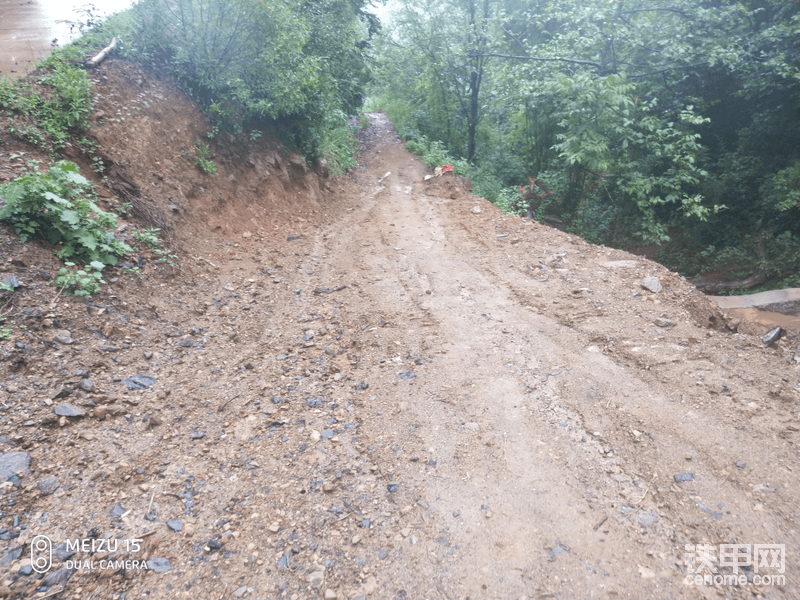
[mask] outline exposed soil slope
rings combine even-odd
[[[451,176],[424,181],[425,170],[404,148],[380,112],[363,135],[360,166],[350,177],[327,181],[272,144],[223,161],[216,176],[202,176],[183,155],[204,128],[189,102],[171,87],[136,68],[112,61],[97,72],[98,111],[93,132],[110,166],[110,191],[135,202],[139,217],[169,227],[180,268],[145,268],[143,278],[124,272],[90,303],[58,298],[43,272],[57,266],[44,244],[21,248],[3,228],[3,269],[27,284],[13,302],[13,317],[28,327],[0,345],[1,452],[28,452],[30,465],[15,482],[4,484],[0,549],[1,594],[7,597],[122,598],[592,598],[799,597],[798,416],[800,365],[797,336],[764,348],[756,329],[740,331],[686,281],[652,262],[513,217],[469,193]],[[786,544],[785,586],[685,586],[686,544]],[[167,559],[169,571],[67,569],[64,561],[108,558],[59,552],[48,580],[22,574],[35,535],[48,535],[56,546],[71,538],[143,538],[142,551],[117,551],[132,560]],[[87,411],[84,417],[56,416],[53,407],[65,402]],[[123,381],[138,374],[155,380],[141,390],[128,390]],[[640,285],[646,276],[657,277],[664,289],[655,294]],[[57,330],[68,330],[72,344],[53,341]],[[0,176],[13,177],[14,165],[5,164]]]

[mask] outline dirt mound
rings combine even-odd
[[[137,67],[111,62],[95,73],[98,108],[91,130],[108,168],[107,202],[136,201],[139,220],[167,225],[179,268],[158,267],[140,246],[141,274],[110,268],[107,286],[90,301],[59,297],[48,281],[58,264],[45,244],[22,246],[3,228],[3,277],[12,274],[24,284],[1,311],[15,321],[12,338],[0,343],[0,463],[4,484],[0,560],[4,597],[333,598],[705,597],[710,587],[687,584],[687,545],[782,543],[787,558],[798,554],[797,404],[800,399],[800,348],[792,337],[765,347],[757,336],[734,332],[719,310],[686,281],[649,260],[592,244],[544,226],[507,215],[448,176],[424,182],[425,169],[403,148],[384,114],[371,115],[358,168],[346,178],[324,180],[271,141],[241,157],[216,157],[219,172],[209,177],[196,169],[192,149],[206,126],[186,97]],[[797,564],[785,563],[785,582],[756,586],[752,568],[744,570],[745,584],[723,587],[726,597],[796,597]],[[30,549],[35,536],[46,536],[53,544],[52,566],[45,575],[32,571]],[[758,574],[780,575],[777,562]]]

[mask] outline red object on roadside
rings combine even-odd
[[[452,165],[440,165],[442,166],[437,166],[435,169],[435,176],[437,177],[441,175],[446,172],[453,172],[453,169]]]

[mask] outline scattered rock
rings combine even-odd
[[[324,581],[325,574],[324,567],[321,567],[321,570],[316,570],[312,572],[306,576],[306,580],[310,587],[314,589],[317,589],[321,587]]]
[[[242,585],[233,592],[233,596],[237,598],[242,598],[245,594],[247,591],[247,587],[243,585]]]
[[[53,339],[57,342],[65,345],[69,345],[73,344],[73,340],[69,331],[67,330],[59,330],[54,334]]]
[[[403,372],[399,373],[399,377],[402,379],[411,379],[415,377],[415,375],[414,371],[406,371],[408,372]]]
[[[12,274],[4,279],[4,283],[14,289],[18,288],[22,285],[18,279]],[[13,265],[13,260],[12,263]]]
[[[104,420],[108,413],[108,408],[102,405],[94,408],[93,414],[96,419],[100,420]]]
[[[568,546],[560,542],[558,542],[554,547],[549,550],[549,561],[554,562],[559,555],[569,555],[570,551]]]
[[[0,455],[0,482],[5,482],[11,477],[15,475],[23,476],[29,473],[31,457],[28,452],[9,452]]]
[[[747,462],[743,460],[739,460],[735,463],[738,468],[743,469],[746,467]]]
[[[156,557],[147,561],[148,568],[156,573],[164,573],[170,571],[171,567],[171,563],[168,559],[161,557]]]
[[[172,531],[178,532],[183,529],[183,524],[182,520],[178,519],[169,519],[166,524]]]
[[[653,293],[658,293],[662,291],[663,287],[658,278],[651,276],[644,277],[640,285]]]
[[[364,390],[368,389],[369,385],[367,381],[365,380],[354,386],[354,389],[359,390]]]
[[[779,340],[785,334],[785,330],[781,327],[775,327],[768,332],[762,339],[763,345],[768,346]]]
[[[387,490],[391,493],[395,493],[398,491],[399,487],[399,483],[395,482],[387,484]]]
[[[146,389],[153,386],[157,381],[157,379],[139,374],[137,374],[126,379],[122,383],[130,390],[139,390]]]
[[[74,573],[74,570],[66,567],[63,567],[47,574],[42,581],[42,585],[49,588],[58,585],[63,585],[67,583]]]
[[[71,393],[71,388],[61,383],[55,393],[50,396],[51,400],[53,400],[69,396]]]
[[[465,424],[465,428],[469,430],[474,432],[478,432],[480,429],[480,425],[474,422],[468,422]]]
[[[672,320],[665,318],[659,317],[654,320],[654,324],[659,327],[666,328],[672,327],[676,325],[676,322]]]
[[[327,600],[335,600],[339,599],[337,594],[334,590],[330,589],[326,589],[324,593],[324,599]]]
[[[639,266],[639,262],[635,260],[619,260],[615,261],[607,261],[602,263],[602,266],[613,269],[618,268],[636,268]]]
[[[96,387],[94,383],[91,378],[87,378],[82,380],[80,384],[80,388],[85,391],[91,393],[95,391]]]
[[[686,472],[674,476],[674,478],[675,482],[680,483],[684,482],[693,481],[695,477],[690,473]]]
[[[482,211],[481,207],[476,205],[471,209],[471,212],[474,214],[478,214],[482,213]]]
[[[711,516],[716,520],[721,520],[723,515],[720,513],[712,510],[701,503],[697,503],[697,507],[702,511],[707,514]]]
[[[44,495],[49,495],[54,493],[60,486],[60,482],[58,478],[54,476],[49,476],[41,479],[37,482],[37,486],[40,492]]]
[[[144,357],[146,360],[150,360],[152,358],[153,354],[153,352],[148,350],[146,351],[144,351]]]
[[[59,416],[68,417],[82,417],[86,415],[86,411],[80,408],[68,403],[60,403],[53,408],[54,413]]]
[[[114,507],[111,510],[111,515],[118,518],[120,517],[127,512],[119,503],[115,503]]]
[[[317,295],[324,294],[328,294],[340,291],[346,288],[348,286],[342,285],[335,288],[325,288],[321,287],[314,289],[313,293]]]

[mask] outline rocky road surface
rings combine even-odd
[[[193,264],[172,280],[120,284],[91,304],[52,305],[53,288],[29,288],[28,336],[4,343],[0,367],[2,458],[0,596],[18,598],[290,599],[779,598],[800,598],[798,419],[800,351],[796,334],[765,347],[758,335],[741,332],[687,282],[658,264],[502,213],[449,175],[425,181],[426,169],[405,150],[382,112],[362,135],[361,164],[336,194],[328,187],[326,220],[314,217],[263,242],[213,240],[183,259]],[[776,545],[755,567],[718,560],[720,544],[752,551],[755,544]],[[53,565],[45,575],[31,571],[30,544],[38,534],[53,541]],[[711,585],[694,584],[695,571],[712,576]],[[95,551],[73,543],[95,539]],[[713,549],[704,565],[698,547]]]

